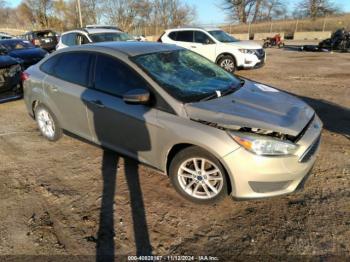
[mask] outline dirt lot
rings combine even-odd
[[[43,255],[42,259],[48,259],[45,255],[56,255],[57,260],[62,260],[64,255],[74,255],[77,260],[95,260],[95,254],[99,260],[105,255],[141,254],[147,252],[156,255],[213,255],[226,262],[234,257],[244,260],[248,257],[269,260],[273,258],[292,259],[296,258],[305,259],[314,256],[335,257],[342,260],[350,259],[350,71],[350,54],[306,53],[269,49],[266,67],[257,70],[239,71],[240,75],[275,86],[298,95],[312,105],[318,112],[325,126],[320,154],[312,175],[306,184],[304,191],[287,196],[259,201],[233,201],[229,198],[214,206],[198,206],[185,201],[174,190],[166,177],[129,159],[120,158],[114,154],[67,136],[56,143],[47,142],[39,135],[35,123],[27,115],[23,101],[0,104],[0,255],[19,255],[8,259],[34,259],[33,255]]]

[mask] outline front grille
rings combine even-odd
[[[260,59],[263,59],[265,57],[265,53],[264,49],[259,49],[255,50],[255,52],[256,56]]]
[[[314,155],[318,148],[320,143],[321,137],[320,135],[315,141],[304,153],[299,160],[299,162],[304,163],[310,160],[310,158]]]

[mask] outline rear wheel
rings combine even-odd
[[[218,64],[221,67],[227,71],[231,73],[234,73],[235,69],[236,71],[236,66],[235,61],[233,57],[229,55],[226,55],[219,59]]]
[[[225,172],[220,162],[210,154],[203,150],[197,147],[189,147],[179,152],[171,162],[169,172],[171,181],[177,191],[185,198],[195,203],[206,204],[217,202],[227,195],[227,185]]]
[[[57,120],[53,113],[46,107],[43,105],[38,105],[35,109],[35,118],[38,125],[40,131],[43,136],[50,141],[57,141],[62,135],[62,129],[61,129]]]

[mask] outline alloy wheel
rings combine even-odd
[[[55,134],[55,127],[54,122],[50,114],[47,110],[43,109],[40,109],[37,113],[37,119],[38,125],[40,129],[43,134],[44,135],[49,138],[53,138]]]
[[[223,187],[224,182],[223,175],[218,167],[214,163],[207,159],[203,158],[192,158],[184,161],[180,166],[178,170],[178,180],[182,190],[192,197],[200,199],[209,199],[214,197],[218,195],[221,191]]]

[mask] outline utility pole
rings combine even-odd
[[[80,27],[82,28],[83,27],[82,18],[81,11],[81,7],[80,0],[77,0],[77,4],[79,16]]]

